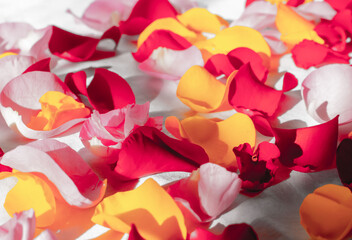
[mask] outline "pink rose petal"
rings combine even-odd
[[[25,240],[31,240],[34,238],[35,230],[36,219],[35,216],[33,209],[32,209],[18,213],[15,213],[13,217],[5,223],[4,224],[0,226],[0,239],[5,240],[18,240],[16,239]]]

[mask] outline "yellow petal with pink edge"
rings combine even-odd
[[[31,118],[31,121],[26,125],[30,128],[36,130],[42,130],[46,131],[54,129],[71,120],[78,118],[82,118],[87,117],[90,113],[90,109],[86,108],[84,104],[76,101],[73,97],[67,95],[61,92],[55,91],[48,91],[39,99],[42,109],[36,116]]]
[[[305,39],[314,41],[320,44],[324,44],[324,40],[318,36],[318,34],[314,31],[315,25],[311,22],[305,19],[298,14],[288,6],[283,4],[279,4],[275,22],[277,27],[281,34],[281,40],[290,46],[297,44]]]
[[[17,53],[9,52],[5,52],[1,54],[0,55],[0,59],[4,57],[14,55],[19,55]]]
[[[92,219],[93,222],[110,228],[116,231],[128,233],[130,231],[132,224],[134,224],[143,238],[148,239],[162,240],[163,239],[185,239],[187,234],[183,216],[181,211],[175,202],[167,192],[157,183],[152,179],[148,179],[140,186],[133,190],[125,192],[119,192],[104,199],[96,208],[95,213]]]
[[[166,119],[165,126],[170,133],[177,136],[177,132],[179,132],[178,136],[187,139],[191,142],[203,147],[209,157],[210,162],[218,164],[230,170],[236,170],[237,166],[236,157],[232,151],[233,147],[237,146],[244,143],[248,143],[253,147],[255,144],[256,133],[254,125],[251,119],[247,115],[240,113],[236,113],[225,120],[213,119],[209,119],[199,116],[190,117],[180,121],[175,117],[169,117]]]
[[[148,38],[150,34],[156,30],[168,30],[183,37],[190,42],[193,43],[200,40],[205,39],[205,37],[187,28],[174,18],[162,18],[156,20],[149,25],[140,35],[137,42],[137,47],[140,47],[144,41]]]
[[[0,180],[9,177],[14,177],[18,179],[17,183],[8,193],[5,200],[4,207],[11,217],[15,213],[31,209],[33,209],[35,213],[36,219],[36,223],[37,227],[45,227],[49,226],[54,222],[56,213],[56,204],[54,195],[51,189],[47,183],[41,178],[30,173],[22,173],[18,172],[14,173],[8,173],[2,172],[0,175]]]
[[[191,30],[198,32],[217,33],[221,30],[229,25],[227,21],[221,18],[221,17],[211,13],[206,9],[204,8],[193,8],[189,10],[182,14],[177,16],[177,19],[185,26]]]

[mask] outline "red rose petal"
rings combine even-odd
[[[134,179],[153,174],[168,171],[183,171],[190,172],[198,168],[200,165],[209,161],[208,157],[203,149],[197,145],[188,142],[174,139],[167,136],[156,128],[143,126],[138,128],[129,135],[124,142],[121,149],[115,170],[114,171],[126,179]]]
[[[112,57],[116,55],[115,51],[105,51],[97,50],[97,47],[100,41],[104,39],[112,39],[115,43],[117,45],[120,39],[121,35],[119,28],[114,26],[104,32],[104,33],[100,39],[89,37],[77,35],[61,29],[57,27],[53,26],[52,28],[53,32],[49,42],[49,49],[51,53],[67,60],[74,62],[78,62],[92,60],[97,60]]]
[[[121,21],[120,24],[121,33],[129,35],[135,35],[139,34],[152,22],[157,19],[170,17],[175,18],[177,14],[177,12],[174,8],[169,2],[168,0],[139,0],[134,7],[129,17],[126,21]]]
[[[37,62],[36,62],[27,68],[23,73],[25,73],[35,71],[39,71],[50,72],[50,58],[46,58],[41,60]]]
[[[352,169],[352,139],[346,138],[347,139],[343,139],[339,146],[337,150],[336,163],[340,179],[344,186],[348,187],[352,190],[352,173],[351,175]]]
[[[323,170],[333,168],[335,164],[335,156],[338,134],[338,117],[337,117],[325,123],[316,126],[297,129],[273,129],[276,140],[276,144],[281,151],[280,161],[283,165],[288,167],[293,170],[303,172],[314,172]]]
[[[149,58],[149,57],[156,48],[162,47],[174,50],[184,50],[192,46],[192,44],[190,43],[184,38],[180,36],[179,35],[167,30],[157,30],[153,32],[148,36],[148,37],[142,44],[138,49],[137,52],[133,53],[132,54],[136,61],[141,62],[142,62]]]

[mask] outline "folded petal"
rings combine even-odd
[[[82,94],[87,97],[89,101],[93,108],[101,113],[105,113],[111,110],[122,108],[130,104],[135,104],[135,97],[133,92],[127,81],[117,74],[108,70],[101,68],[96,68],[94,76],[88,87],[86,87],[86,82],[87,78],[85,72],[82,71],[74,73],[68,74],[65,79],[65,82],[70,89],[76,94]]]
[[[324,40],[320,38],[314,30],[315,25],[302,17],[292,9],[290,7],[283,4],[278,4],[278,11],[276,17],[276,24],[277,28],[281,33],[281,40],[290,45],[294,45],[300,42],[305,39],[314,41],[320,44],[324,44]]]
[[[21,75],[13,79],[6,85],[1,93],[1,112],[7,124],[12,128],[19,131],[19,133],[28,138],[36,139],[39,138],[45,138],[57,135],[65,131],[75,125],[85,120],[83,118],[79,118],[71,120],[54,129],[47,131],[39,131],[31,129],[27,126],[32,117],[36,116],[41,109],[41,104],[39,100],[43,95],[49,91],[56,91],[77,99],[77,98],[57,76],[48,72],[40,72],[37,71],[33,72],[29,72]]]
[[[1,160],[1,164],[12,167],[22,172],[34,172],[39,173],[39,176],[45,176],[58,190],[67,203],[82,208],[87,208],[96,205],[102,198],[105,192],[105,183],[100,180],[98,176],[94,173],[88,164],[75,151],[65,144],[53,139],[49,139],[45,140],[40,140],[24,145],[18,147],[6,153]]]
[[[180,121],[175,117],[169,117],[166,119],[165,126],[167,130],[175,136],[179,136],[187,140],[204,148],[209,157],[209,161],[220,165],[231,171],[237,171],[237,165],[236,158],[232,151],[233,147],[247,142],[252,146],[254,146],[256,133],[252,120],[244,114],[240,113],[236,113],[225,120],[213,120],[198,116],[190,117]]]
[[[137,52],[132,53],[132,54],[136,61],[141,62],[142,62],[148,59],[153,52],[155,50],[159,48],[164,48],[172,50],[184,50],[191,47],[193,45],[181,36],[171,31],[167,30],[154,30],[147,38],[139,47],[137,51]]]
[[[176,18],[177,13],[173,6],[169,2],[168,0],[139,0],[133,8],[130,15],[126,21],[121,21],[120,23],[121,33],[129,35],[135,35],[139,34],[150,24],[154,21],[161,18]]]
[[[187,71],[181,78],[177,88],[176,96],[186,105],[197,112],[216,112],[228,110],[232,108],[228,101],[228,90],[230,82],[229,81],[226,85],[221,82],[204,68],[200,66],[193,66],[187,70]]]
[[[89,147],[90,150],[97,155],[106,157],[112,155],[117,154],[121,148],[121,144],[130,133],[136,128],[140,126],[148,126],[155,127],[160,130],[162,129],[162,117],[149,118],[149,102],[142,105],[128,105],[124,108],[113,110],[104,114],[100,114],[96,111],[86,120],[82,126],[80,133],[80,137],[84,144]]]
[[[344,139],[343,139],[339,145],[337,150],[336,163],[340,179],[344,186],[349,187],[352,191],[352,175],[350,174],[352,170],[352,139],[348,138]]]
[[[312,239],[346,239],[351,237],[352,223],[352,192],[346,187],[330,184],[328,184],[316,189],[312,194],[310,194],[304,199],[300,208],[301,223]]]
[[[184,141],[177,140],[169,137],[155,128],[146,126],[142,127],[139,127],[130,134],[123,143],[117,162],[115,169],[115,172],[124,179],[137,179],[141,177],[157,173],[169,171],[184,171],[189,172],[198,168],[202,164],[208,162],[208,157],[202,148],[194,144]]]
[[[125,192],[119,192],[104,199],[96,208],[95,214],[92,219],[93,222],[113,229],[125,233],[130,232],[132,224],[134,224],[143,238],[148,239],[169,239],[173,238],[178,239],[186,239],[187,232],[184,223],[184,218],[179,208],[169,194],[152,179],[147,179],[143,184],[136,189]]]
[[[12,178],[16,178],[17,181],[15,186],[6,194],[6,198],[3,206],[6,210],[9,215],[12,216],[16,213],[33,209],[35,213],[36,217],[36,223],[37,227],[45,227],[49,226],[54,222],[56,213],[56,202],[55,197],[49,185],[46,181],[39,177],[33,174],[29,173],[18,173],[0,173],[0,179]]]
[[[280,161],[283,165],[293,170],[303,172],[314,172],[329,169],[335,167],[335,157],[338,134],[338,117],[335,118],[325,123],[315,126],[297,129],[273,129],[276,141],[275,143],[281,152]]]
[[[338,64],[332,64],[319,68],[308,75],[304,80],[302,84],[302,96],[308,112],[317,122],[325,122],[330,120],[339,115],[339,124],[344,124],[352,121],[352,110],[349,103],[349,100],[351,96],[349,90],[352,86],[352,67],[348,65]],[[334,78],[334,82],[330,80]]]
[[[319,44],[313,41],[308,40],[304,40],[296,45],[292,50],[292,57],[295,62],[296,66],[301,67],[305,69],[312,67],[318,67],[322,65],[330,64],[335,63],[342,63],[349,64],[349,56],[341,54],[330,49],[327,46]]]
[[[258,237],[256,233],[251,226],[245,223],[240,223],[242,224],[234,224],[227,226],[221,234],[217,235],[206,230],[201,228],[198,228],[190,234],[190,240],[258,240]]]
[[[121,34],[119,28],[114,26],[107,30],[99,39],[90,37],[77,35],[64,30],[54,26],[52,28],[52,34],[49,43],[49,49],[51,53],[59,57],[73,62],[77,62],[93,60],[97,60],[112,57],[116,55],[115,51],[106,51],[98,50],[97,47],[100,41],[106,39],[110,39],[114,41],[116,46],[120,40]]]
[[[191,176],[185,179],[183,179],[169,186],[168,192],[175,200],[181,204],[185,201],[184,207],[190,207],[189,211],[196,214],[195,217],[199,219],[200,222],[206,221],[210,221],[216,218],[234,202],[240,190],[241,182],[236,173],[230,172],[217,164],[207,163],[200,166],[198,170],[193,172]]]
[[[14,213],[14,217],[12,218],[8,221],[0,226],[0,238],[4,240],[12,240],[16,239],[27,240],[32,240],[34,237],[36,224],[36,220],[33,209],[28,209],[30,210],[20,212],[18,213]]]

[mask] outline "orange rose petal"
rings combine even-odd
[[[279,4],[275,22],[277,27],[281,34],[281,40],[287,44],[291,45],[295,45],[304,40],[305,39],[314,41],[320,44],[324,44],[324,40],[318,36],[318,34],[314,31],[315,25],[302,17],[289,7],[283,4]]]
[[[200,116],[189,117],[179,122],[179,126],[176,125],[176,117],[171,117],[167,118],[165,123],[166,129],[172,128],[171,133],[176,131],[177,127],[178,127],[181,136],[198,145],[204,148],[209,157],[210,162],[218,164],[230,170],[234,170],[237,169],[237,165],[236,158],[232,151],[233,147],[237,146],[244,143],[248,143],[252,146],[254,146],[255,142],[256,133],[253,122],[247,115],[240,113],[236,113],[227,119],[222,121],[211,120]]]
[[[218,33],[221,30],[229,25],[225,20],[218,16],[209,12],[207,9],[203,8],[193,8],[189,10],[182,14],[177,16],[177,18],[183,25],[192,30],[196,32]]]
[[[35,211],[37,227],[46,227],[50,225],[54,222],[56,213],[56,204],[55,200],[54,195],[48,184],[41,178],[29,173],[22,173],[19,172],[15,173],[0,173],[0,179],[11,177],[16,177],[18,180],[17,184],[9,191],[7,195],[5,200],[4,207],[11,217],[15,213],[28,210],[32,208]]]
[[[229,104],[228,99],[228,82],[226,85],[218,80],[204,68],[200,66],[195,65],[190,68],[182,77],[179,82],[176,94],[179,99],[186,105],[196,112],[212,112],[230,110],[234,108]]]
[[[140,35],[137,42],[137,47],[139,48],[142,44],[148,37],[150,34],[156,30],[162,30],[160,29],[172,31],[174,33],[183,37],[190,42],[193,43],[199,40],[204,39],[205,39],[205,37],[192,31],[188,29],[180,23],[180,22],[173,18],[164,18],[156,20],[149,25]]]
[[[221,53],[226,54],[236,48],[241,47],[245,47],[249,48],[258,53],[262,56],[268,58],[271,56],[271,52],[270,48],[261,33],[251,28],[243,26],[232,26],[234,27],[227,28],[221,31],[213,38],[203,41],[198,42],[194,44],[200,49],[204,49],[213,54]]]
[[[313,193],[308,195],[304,200],[300,208],[301,223],[308,233],[313,239],[344,239],[351,233],[352,227],[352,192],[346,187],[330,184],[317,188]]]
[[[78,118],[82,118],[87,117],[90,113],[90,111],[87,107],[86,109],[84,104],[76,101],[73,97],[67,95],[61,92],[55,91],[47,91],[39,100],[42,106],[42,110],[38,114],[36,117],[32,117],[31,121],[26,125],[30,128],[36,130],[45,130],[45,131],[54,129],[71,120]]]
[[[141,236],[147,239],[185,239],[187,234],[183,215],[177,205],[171,197],[165,190],[152,179],[148,179],[139,188],[125,192],[120,192],[105,198],[96,208],[95,214],[92,218],[93,222],[110,228],[116,231],[128,233],[133,223],[136,227]]]

